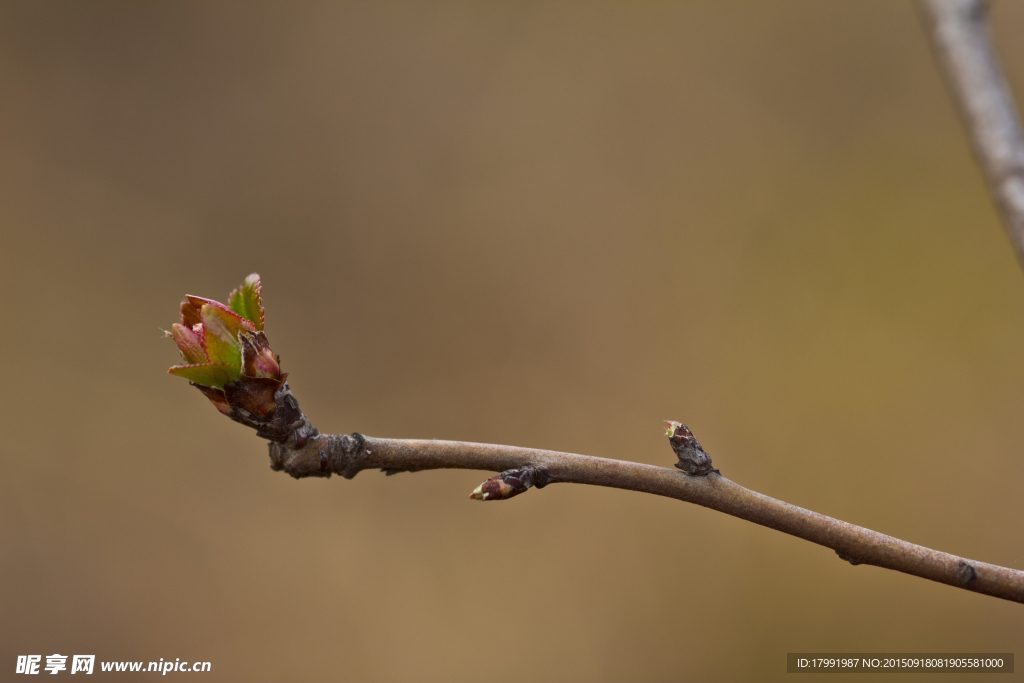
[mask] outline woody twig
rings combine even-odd
[[[271,468],[296,478],[342,476],[349,479],[366,469],[379,469],[388,475],[434,469],[467,469],[497,472],[469,495],[479,501],[505,500],[553,484],[581,484],[617,488],[673,498],[700,505],[825,546],[852,565],[874,565],[1003,599],[1024,603],[1024,572],[940,552],[779,501],[743,487],[722,476],[690,430],[679,422],[668,422],[668,438],[677,458],[676,469],[569,453],[510,446],[451,441],[394,439],[319,433],[299,407],[265,335],[260,278],[253,273],[230,297],[228,305],[192,295],[181,306],[181,321],[170,331],[186,363],[171,368],[170,373],[189,379],[221,412],[269,440]],[[962,110],[977,154],[1021,260],[1024,265],[1024,145],[1017,116],[988,34],[983,4],[977,0],[923,0],[941,63]]]

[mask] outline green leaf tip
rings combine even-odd
[[[199,385],[220,389],[230,382],[237,380],[241,375],[239,367],[229,365],[213,363],[172,366],[167,372],[185,378]]]
[[[265,312],[262,305],[261,296],[262,289],[260,278],[257,273],[253,273],[246,277],[242,285],[231,293],[229,299],[230,308],[237,314],[253,323],[257,331],[264,330]]]

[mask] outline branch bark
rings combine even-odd
[[[436,469],[465,469],[503,472],[495,479],[516,493],[484,496],[479,488],[471,497],[482,500],[508,498],[533,486],[563,483],[595,485],[648,493],[694,503],[834,549],[840,558],[854,564],[875,565],[987,595],[1024,603],[1024,571],[993,565],[933,550],[780,501],[742,487],[719,474],[686,426],[670,422],[670,442],[680,461],[681,471],[639,463],[522,447],[449,441],[376,438],[359,435],[320,435],[303,416],[302,424],[307,426],[283,441],[269,443],[272,469],[285,471],[295,478],[341,476],[350,479],[364,469],[379,469],[389,474]],[[278,396],[279,403],[298,406],[285,384]],[[693,450],[707,458],[706,467],[694,464]]]
[[[987,20],[986,4],[981,0],[922,0],[921,6],[929,24],[931,38],[939,63],[966,125],[976,155],[984,171],[989,188],[1000,211],[1020,263],[1024,268],[1024,139],[1017,110],[993,45]]]

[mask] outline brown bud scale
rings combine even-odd
[[[693,476],[706,476],[712,472],[719,473],[712,466],[711,458],[701,447],[694,435],[684,424],[673,421],[666,421],[670,444],[678,458],[678,462],[674,466]]]

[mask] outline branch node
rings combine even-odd
[[[350,435],[342,435],[332,438],[330,445],[331,464],[330,469],[334,472],[339,474],[346,479],[351,479],[363,469],[363,458],[365,454],[365,437],[357,432]]]
[[[975,568],[968,562],[964,560],[960,560],[958,563],[957,572],[957,577],[960,582],[965,585],[969,584],[977,578],[977,574]]]
[[[847,562],[854,566],[864,564],[860,561],[859,561],[853,557],[844,553],[839,550],[835,550],[836,555],[842,560]]]

